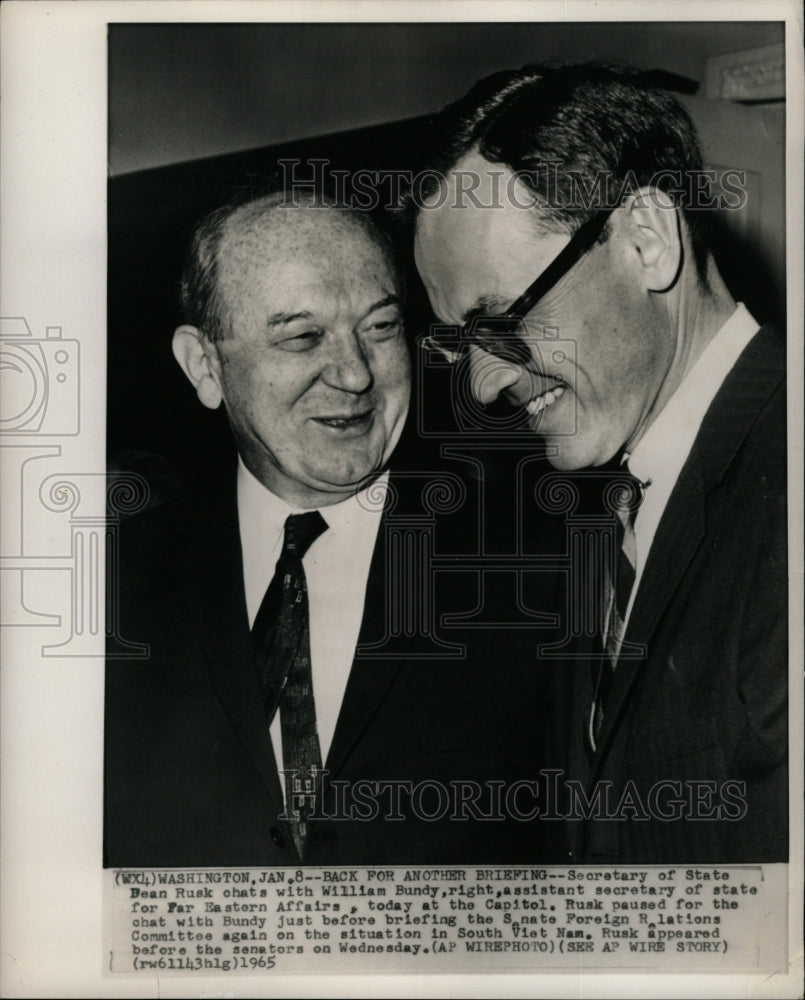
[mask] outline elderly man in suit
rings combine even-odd
[[[174,356],[205,408],[224,406],[237,448],[237,463],[217,485],[133,517],[121,538],[121,622],[124,633],[150,645],[148,663],[109,660],[106,687],[105,864],[110,865],[256,865],[424,863],[539,859],[546,853],[525,819],[534,804],[527,782],[537,776],[540,688],[533,641],[512,644],[505,662],[495,653],[495,635],[474,634],[466,644],[439,642],[429,624],[445,591],[463,589],[459,580],[438,588],[420,549],[391,544],[392,510],[404,510],[410,476],[389,471],[389,461],[403,428],[409,401],[409,355],[403,327],[402,286],[388,240],[368,218],[318,196],[278,191],[225,206],[204,219],[195,231],[182,286],[187,321],[173,335]],[[408,609],[427,600],[424,616],[397,630],[390,618],[408,613],[389,597],[389,580]],[[407,593],[416,581],[428,585],[422,593]]]
[[[650,89],[629,70],[587,65],[502,72],[482,81],[435,120],[432,169],[417,192],[415,257],[435,312],[444,324],[426,344],[465,366],[476,397],[485,404],[501,398],[524,410],[558,470],[590,470],[575,481],[612,471],[609,514],[602,510],[600,595],[592,562],[584,585],[571,579],[568,619],[581,620],[587,610],[597,623],[556,668],[552,762],[564,773],[568,860],[603,863],[781,861],[787,858],[786,451],[784,341],[775,329],[760,326],[728,292],[710,252],[708,198],[697,139],[688,115],[670,94]],[[556,334],[575,345],[575,357],[560,366],[548,339]]]

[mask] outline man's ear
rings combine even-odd
[[[202,404],[211,409],[219,408],[223,398],[220,379],[220,364],[215,347],[198,328],[190,325],[182,325],[175,330],[172,343],[173,354],[184,373],[193,386]]]
[[[658,292],[667,291],[676,281],[683,262],[683,248],[678,210],[673,201],[666,193],[655,187],[639,188],[627,204],[629,211],[630,236],[638,256],[644,285],[647,290]]]

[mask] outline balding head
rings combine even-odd
[[[314,199],[291,202],[282,195],[273,195],[215,212],[198,227],[183,288],[190,321],[174,333],[174,355],[205,406],[215,408],[223,402],[243,463],[264,486],[291,504],[306,507],[327,506],[353,494],[384,469],[401,433],[407,410],[410,385],[409,362],[403,327],[401,286],[389,243],[367,218]]]
[[[270,252],[277,259],[290,259],[308,248],[315,248],[325,242],[336,247],[339,256],[356,244],[371,243],[400,281],[390,240],[368,215],[345,206],[326,196],[312,192],[288,192],[283,189],[255,196],[240,196],[208,214],[195,226],[186,258],[182,277],[181,298],[185,322],[197,327],[212,343],[230,335],[233,315],[225,304],[226,297],[219,278],[225,273],[235,296],[227,301],[238,306],[236,270],[248,261],[249,252],[257,252],[263,256]]]

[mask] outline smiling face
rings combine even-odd
[[[258,204],[242,208],[228,220],[219,251],[218,288],[230,328],[225,338],[205,347],[242,459],[250,471],[270,490],[293,505],[312,507],[335,503],[352,494],[384,468],[399,438],[406,417],[410,387],[409,358],[403,330],[399,283],[391,259],[352,217],[336,209],[303,207],[266,209]]]
[[[531,427],[559,452],[549,460],[558,468],[572,469],[605,463],[623,446],[636,441],[647,425],[673,355],[673,345],[657,325],[657,318],[640,281],[640,258],[626,234],[621,210],[610,217],[610,234],[604,243],[594,246],[536,305],[525,321],[532,344],[533,365],[519,365],[502,360],[473,345],[469,348],[470,384],[477,399],[486,405],[501,396],[526,410]],[[500,313],[509,307],[570,240],[566,233],[540,232],[529,204],[529,192],[507,167],[487,161],[479,153],[470,153],[456,165],[456,171],[469,171],[481,179],[474,195],[485,205],[493,204],[497,193],[497,207],[479,208],[456,191],[456,173],[450,176],[447,196],[432,200],[433,207],[423,207],[417,217],[415,260],[435,313],[445,323],[463,324],[476,315]],[[556,368],[549,351],[538,349],[547,328],[564,341],[575,342],[575,365]],[[575,407],[576,433],[567,437],[567,407]]]

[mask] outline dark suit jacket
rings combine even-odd
[[[570,778],[585,785],[588,803],[594,790],[608,791],[615,806],[626,792],[627,808],[618,819],[584,818],[568,823],[568,859],[601,863],[767,862],[787,859],[787,574],[785,361],[783,340],[770,328],[763,328],[745,349],[709,409],[659,525],[635,599],[624,641],[646,646],[645,658],[619,660],[596,757],[591,765],[585,753],[583,731],[592,696],[589,665],[557,670],[557,719],[555,757]]]
[[[300,863],[282,813],[280,784],[257,684],[245,604],[233,474],[221,495],[199,493],[186,502],[149,511],[125,524],[120,550],[122,636],[150,645],[148,661],[108,659],[106,684],[105,859],[106,866],[274,866]],[[466,643],[466,653],[457,659],[436,659],[431,625],[421,620],[411,633],[354,661],[326,766],[330,779],[344,784],[324,797],[322,813],[351,817],[314,820],[305,864],[439,864],[540,861],[556,855],[548,840],[562,831],[515,819],[480,819],[497,813],[490,797],[491,781],[508,790],[517,779],[534,780],[540,766],[544,689],[535,650],[544,633],[527,630],[508,636],[502,651],[499,632],[442,632],[443,641]],[[386,556],[389,525],[405,525],[405,485],[400,486],[398,508],[383,515],[369,579],[359,646],[382,640],[393,608],[387,606],[388,570],[403,584],[411,559],[422,559],[422,542]],[[478,584],[472,574],[431,575],[432,594],[421,590],[428,609],[434,605],[436,629],[440,612],[472,609]],[[397,782],[398,800],[372,786],[377,782]],[[458,523],[455,537],[477,537],[477,526],[467,532]],[[552,598],[548,579],[535,606]],[[527,791],[521,800],[524,814],[535,802]]]

